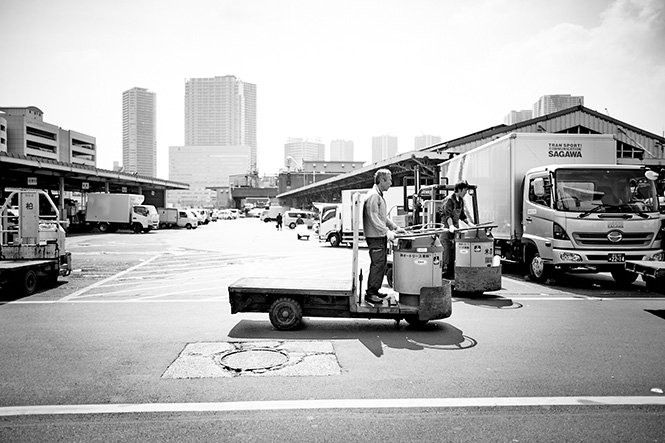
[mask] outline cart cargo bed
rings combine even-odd
[[[240,312],[267,312],[272,304],[280,298],[287,297],[297,300],[301,304],[304,316],[348,316],[350,300],[352,293],[352,282],[348,280],[320,279],[297,279],[245,277],[228,286],[232,314]]]

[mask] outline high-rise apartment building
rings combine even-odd
[[[372,137],[372,162],[375,163],[391,157],[393,157],[397,154],[398,146],[398,138],[394,136],[384,135],[382,136]]]
[[[425,135],[420,136],[416,136],[414,140],[414,149],[419,150],[441,143],[441,136]]]
[[[584,105],[584,96],[572,96],[568,94],[563,94],[561,95],[543,95],[533,106],[533,113],[532,118],[534,118],[557,112],[572,107],[580,105]]]
[[[211,78],[195,78],[187,79],[185,85],[185,146],[250,146],[252,171],[256,171],[257,159],[257,88],[255,84],[247,83],[231,75]]]
[[[330,161],[354,161],[354,145],[353,141],[349,140],[332,140],[330,146]]]
[[[533,112],[532,110],[525,110],[517,111],[511,110],[509,114],[504,118],[504,125],[512,125],[532,118]]]
[[[284,146],[284,166],[288,168],[293,168],[295,162],[295,167],[302,168],[303,164],[303,160],[320,161],[325,161],[325,146],[320,139],[316,139],[312,140],[299,138],[289,138]]]
[[[156,176],[156,94],[144,88],[136,87],[123,92],[122,102],[123,108],[123,168],[125,172],[154,177]]]

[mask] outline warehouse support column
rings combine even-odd
[[[64,208],[65,197],[64,195],[65,191],[64,176],[60,176],[59,179],[59,194],[58,209],[60,216],[60,220],[63,221],[67,220],[67,216],[65,213],[65,206]]]

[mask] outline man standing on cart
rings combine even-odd
[[[448,233],[443,233],[444,259],[444,275],[449,278],[452,278],[454,274],[454,259],[455,259],[453,246],[454,232],[460,228],[459,222],[463,221],[470,227],[475,226],[468,219],[465,208],[464,199],[468,191],[469,186],[465,179],[455,184],[452,194],[445,198],[443,202],[442,213],[441,219],[445,227],[448,227]]]
[[[371,262],[369,276],[367,280],[367,287],[365,300],[374,304],[381,304],[387,295],[380,292],[387,266],[387,242],[395,239],[395,233],[405,232],[387,218],[387,206],[383,194],[392,186],[392,175],[389,169],[378,169],[374,175],[374,186],[366,195],[363,207],[363,228],[366,241],[368,246]]]

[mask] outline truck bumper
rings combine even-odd
[[[663,249],[627,250],[590,250],[568,249],[554,249],[553,250],[553,258],[552,265],[568,268],[582,267],[593,268],[598,271],[612,270],[621,267],[625,267],[625,262],[629,260],[636,261],[646,260],[647,261],[660,261],[664,259],[663,253]]]

